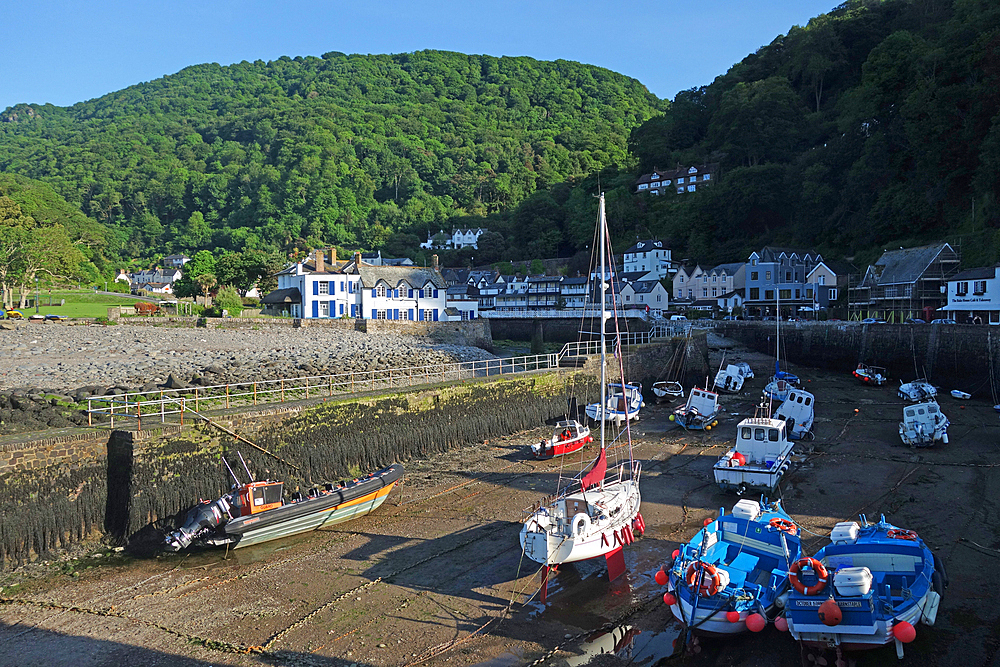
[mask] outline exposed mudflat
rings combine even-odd
[[[643,461],[642,493],[647,535],[625,549],[628,574],[609,585],[602,561],[564,567],[550,584],[547,605],[537,601],[538,566],[522,557],[517,538],[523,509],[554,490],[560,465],[574,475],[580,460],[537,462],[526,458],[526,447],[548,429],[523,433],[429,460],[407,462],[405,482],[374,515],[329,529],[251,548],[139,559],[81,560],[52,566],[52,573],[0,591],[0,666],[27,665],[472,665],[583,665],[582,648],[595,630],[623,624],[631,630],[620,657],[599,656],[593,664],[794,666],[818,664],[775,628],[725,641],[702,639],[693,653],[669,658],[678,632],[652,576],[681,540],[689,539],[708,517],[738,498],[720,493],[711,480],[711,468],[741,417],[750,416],[774,360],[736,349],[731,358],[749,361],[757,373],[742,395],[724,397],[725,419],[709,434],[686,434],[667,420],[668,406],[648,406],[632,429],[635,456]],[[952,424],[950,445],[916,451],[901,446],[896,430],[903,406],[894,389],[859,386],[846,368],[840,376],[797,367],[817,399],[816,440],[799,445],[801,459],[782,484],[785,507],[808,531],[825,536],[835,523],[864,513],[918,531],[947,563],[951,581],[934,628],[920,626],[900,665],[998,665],[1000,609],[993,600],[991,571],[1000,553],[1000,477],[996,470],[999,420],[989,404],[939,399]],[[856,656],[858,666],[896,663],[893,647]],[[810,553],[826,541],[817,535],[803,541]]]

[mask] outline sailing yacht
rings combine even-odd
[[[780,324],[781,320],[780,299],[776,301],[776,339],[775,372],[764,389],[765,396],[774,401],[785,401],[792,390],[800,384],[798,376],[790,372],[780,370],[780,356],[781,352],[780,341]]]
[[[608,561],[609,579],[615,579],[625,571],[622,547],[632,542],[645,528],[640,512],[639,480],[642,466],[633,458],[627,418],[622,433],[628,448],[627,459],[618,465],[609,466],[607,453],[609,420],[600,420],[600,450],[592,464],[563,487],[561,478],[558,492],[531,509],[520,532],[520,540],[525,556],[543,565],[542,600],[544,598],[548,572],[562,564],[604,556]],[[600,194],[598,224],[601,281],[600,288],[601,314],[600,339],[601,373],[600,383],[601,405],[607,405],[607,362],[614,362],[620,378],[623,372],[620,358],[607,354],[606,325],[609,318],[606,307],[606,261],[610,253],[607,235],[604,194]]]

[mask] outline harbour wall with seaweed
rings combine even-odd
[[[568,396],[575,395],[580,405],[597,398],[599,386],[592,372],[562,371],[393,392],[344,400],[312,400],[289,406],[213,416],[221,424],[246,437],[275,456],[263,454],[205,424],[177,426],[141,431],[116,430],[93,438],[60,441],[52,439],[11,444],[22,456],[0,459],[0,509],[0,569],[8,569],[92,538],[123,545],[139,535],[152,536],[160,525],[169,525],[199,498],[214,498],[227,491],[232,482],[220,460],[238,461],[237,452],[242,452],[256,477],[284,480],[287,491],[304,490],[316,483],[352,478],[383,466],[467,446],[481,445],[491,438],[533,428],[566,413]]]
[[[893,384],[923,377],[946,391],[959,389],[986,400],[993,400],[993,389],[1000,390],[1000,330],[982,325],[889,324],[885,323],[867,324],[843,322],[781,323],[781,358],[796,364],[849,373],[860,363],[885,367]],[[741,322],[724,322],[716,324],[716,332],[741,343],[758,352],[774,355],[776,344],[775,323]]]

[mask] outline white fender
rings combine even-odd
[[[589,516],[585,513],[580,512],[575,515],[572,522],[572,531],[574,536],[589,532],[591,522]]]

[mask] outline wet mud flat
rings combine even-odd
[[[749,361],[757,373],[740,395],[723,396],[724,418],[710,433],[685,433],[668,420],[670,406],[648,406],[632,428],[635,456],[643,461],[642,495],[647,534],[625,550],[627,575],[609,584],[602,561],[565,566],[550,583],[546,605],[538,600],[539,566],[522,556],[518,539],[523,510],[555,490],[559,474],[573,476],[581,467],[580,457],[549,461],[529,460],[527,445],[550,432],[542,428],[425,460],[407,462],[404,482],[373,515],[335,527],[255,547],[115,560],[88,570],[85,559],[0,592],[0,665],[479,665],[579,664],[790,665],[811,664],[787,634],[769,626],[762,633],[728,640],[702,639],[690,654],[673,642],[680,634],[652,577],[680,541],[689,539],[721,507],[730,508],[739,498],[720,492],[711,480],[711,466],[732,440],[738,420],[752,414],[774,359],[735,350],[728,359]],[[807,531],[803,549],[815,553],[834,524],[864,513],[917,531],[947,563],[950,579],[934,629],[918,625],[916,641],[907,646],[902,665],[998,665],[1000,610],[992,601],[990,573],[1000,554],[1000,513],[993,499],[1000,497],[997,449],[1000,421],[990,405],[939,398],[951,423],[949,445],[915,451],[901,445],[897,434],[903,403],[895,394],[896,380],[882,388],[863,387],[851,376],[795,367],[817,399],[816,439],[797,446],[799,460],[782,483],[783,503]],[[856,655],[856,665],[896,664],[893,647]],[[620,655],[589,657],[583,654],[617,647]]]

